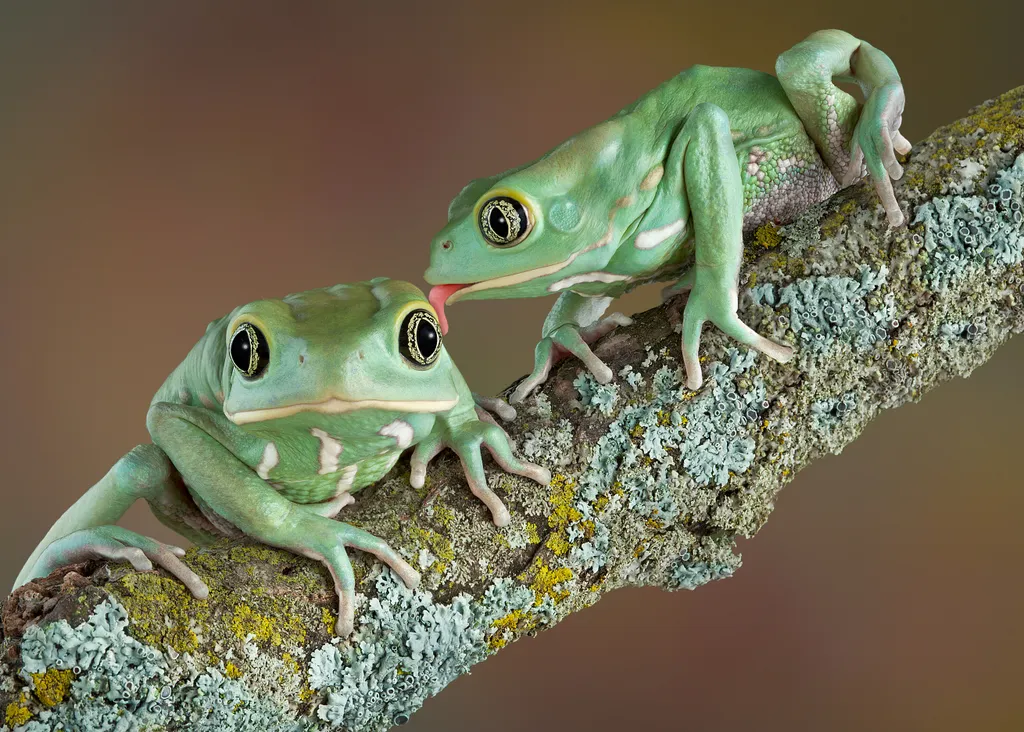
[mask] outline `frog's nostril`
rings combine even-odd
[[[441,245],[442,249],[446,250],[450,250],[452,247],[452,242],[449,240],[445,240]]]

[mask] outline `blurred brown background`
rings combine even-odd
[[[902,73],[908,100],[903,132],[914,142],[977,103],[1024,82],[1024,6],[1017,0],[862,2],[560,3],[150,2],[142,3],[5,3],[0,10],[0,306],[2,310],[0,582],[5,593],[25,558],[56,517],[130,447],[147,440],[143,418],[151,395],[212,319],[249,300],[385,274],[421,284],[429,238],[443,224],[449,200],[467,180],[530,160],[694,62],[772,70],[776,55],[818,28],[841,27],[886,50]],[[809,467],[782,495],[776,513],[755,541],[743,542],[744,568],[733,578],[687,594],[625,589],[535,639],[521,641],[458,681],[416,715],[408,729],[580,730],[1024,730],[1022,472],[1024,339],[1016,338],[981,370],[879,419],[845,453]],[[477,391],[492,393],[526,371],[549,300],[474,302],[453,307],[449,348]],[[125,524],[168,541],[172,537],[140,503]],[[657,287],[627,297],[627,313],[655,304]]]

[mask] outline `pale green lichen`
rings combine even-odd
[[[923,229],[923,245],[930,258],[924,270],[931,286],[941,289],[976,275],[988,267],[1000,270],[1019,264],[1024,256],[1024,212],[1020,201],[1024,184],[1024,155],[1019,155],[1012,166],[997,173],[994,181],[985,190],[984,195],[966,196],[959,195],[936,197],[918,206],[911,225],[921,225]],[[921,235],[915,232],[916,241],[920,243]]]
[[[295,721],[295,713],[254,693],[247,685],[222,675],[217,669],[200,667],[187,653],[173,664],[165,653],[128,635],[128,611],[111,597],[98,604],[86,622],[72,628],[64,619],[44,626],[28,627],[21,645],[22,678],[33,686],[42,706],[22,729],[26,732],[56,732],[60,730],[103,730],[186,729],[204,732],[259,729],[276,732],[290,732],[311,729],[310,725]],[[28,721],[24,713],[8,711],[8,721],[23,724]]]
[[[313,652],[308,670],[310,687],[327,693],[327,701],[318,707],[319,718],[333,725],[359,729],[383,730],[405,721],[429,697],[510,640],[508,633],[518,628],[519,621],[535,612],[535,592],[512,579],[495,579],[479,603],[462,593],[447,604],[434,603],[431,593],[408,589],[389,572],[381,572],[375,583],[377,594],[363,611],[351,643],[328,643]]]
[[[887,332],[894,327],[892,320],[895,305],[892,297],[884,298],[874,307],[870,307],[867,298],[886,282],[888,271],[884,265],[877,271],[861,264],[858,277],[830,276],[806,277],[782,288],[777,296],[773,283],[764,283],[751,289],[750,295],[754,304],[786,309],[786,313],[778,316],[780,325],[790,328],[796,334],[800,347],[814,352],[824,350],[838,340],[849,343],[862,352],[887,336]]]
[[[613,383],[605,384],[599,384],[589,372],[581,372],[573,382],[580,394],[580,403],[585,407],[591,406],[605,416],[612,415],[619,400],[619,386]]]
[[[523,438],[522,449],[524,456],[529,460],[543,464],[555,469],[564,467],[568,464],[574,452],[574,431],[571,423],[566,419],[561,419],[554,427],[544,426],[527,431]]]
[[[684,551],[677,563],[673,566],[667,584],[667,588],[675,590],[683,589],[691,590],[715,580],[731,577],[740,565],[740,558],[730,553],[726,556],[725,560],[713,564],[708,562],[695,560],[689,551]]]

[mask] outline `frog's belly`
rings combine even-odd
[[[838,191],[839,187],[811,139],[805,133],[800,132],[763,143],[737,146],[744,196],[743,232],[748,233],[767,221],[782,223],[790,222],[809,207],[826,199]]]
[[[344,466],[340,466],[338,470],[324,475],[317,474],[306,477],[277,481],[271,483],[281,495],[296,503],[309,504],[332,500],[344,492],[354,493],[382,478],[397,461],[401,454],[402,450],[390,450],[379,454],[366,457],[357,462]]]
[[[295,503],[312,504],[330,501],[344,492],[353,493],[383,477],[394,465],[402,454],[402,450],[391,450],[381,454],[364,458],[357,463],[341,467],[338,471],[322,475],[313,475],[300,480],[270,483],[282,496]],[[189,487],[188,493],[194,505],[194,511],[188,510],[175,517],[196,530],[209,535],[240,539],[245,534],[227,519],[219,515]]]

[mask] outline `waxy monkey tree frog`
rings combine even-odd
[[[496,525],[509,522],[508,508],[487,485],[480,450],[485,446],[501,468],[547,484],[550,472],[513,456],[506,434],[490,420],[480,421],[469,389],[443,346],[436,315],[420,290],[411,284],[381,278],[362,283],[346,284],[246,304],[214,322],[153,398],[146,420],[153,444],[140,445],[123,457],[56,522],[22,569],[16,587],[68,563],[94,557],[128,561],[138,570],[150,570],[154,562],[178,577],[198,599],[207,597],[207,586],[180,558],[185,552],[114,525],[137,498],[145,499],[159,520],[199,545],[220,537],[247,537],[315,559],[328,566],[340,601],[336,632],[349,635],[354,623],[354,575],[345,547],[368,551],[390,566],[410,588],[419,582],[418,572],[381,539],[333,518],[359,490],[383,477],[407,448],[413,447],[411,483],[422,488],[427,463],[447,446],[459,454],[471,491],[486,504]]]
[[[425,280],[434,286],[429,296],[446,331],[445,304],[463,300],[559,295],[544,323],[532,374],[517,387],[510,400],[516,404],[546,379],[553,362],[570,353],[578,356],[601,384],[612,380],[612,372],[592,351],[589,344],[630,319],[619,313],[601,318],[612,299],[643,283],[674,279],[664,297],[690,290],[682,318],[682,352],[689,388],[698,389],[703,381],[698,355],[702,325],[710,321],[735,340],[785,363],[793,349],[760,336],[737,317],[738,281],[745,234],[767,221],[784,222],[869,174],[892,227],[904,221],[890,181],[903,175],[895,153],[909,153],[911,145],[899,132],[904,106],[904,90],[894,65],[882,51],[840,30],[818,31],[778,57],[774,75],[748,69],[695,66],[675,76],[607,120],[567,140],[537,160],[489,178],[471,181],[450,203],[447,225],[433,239]],[[835,81],[858,83],[865,97],[864,105],[835,85]]]

